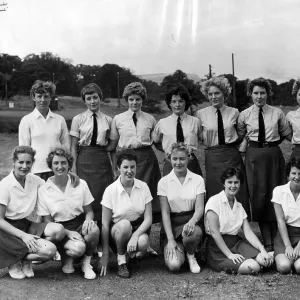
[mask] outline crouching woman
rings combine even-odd
[[[0,183],[0,265],[0,269],[8,267],[9,275],[15,279],[21,279],[34,276],[31,263],[33,261],[46,261],[52,259],[56,252],[56,246],[53,244],[61,241],[64,237],[64,229],[62,225],[51,223],[35,223],[28,220],[27,218],[34,210],[37,200],[38,188],[44,184],[44,180],[30,172],[35,159],[35,150],[28,146],[17,146],[13,152],[13,170]]]
[[[243,181],[243,174],[238,168],[232,167],[228,167],[222,172],[221,181],[224,186],[224,190],[218,194],[209,199],[205,207],[205,228],[208,235],[206,251],[207,264],[214,270],[219,272],[223,271],[232,272],[236,272],[242,274],[258,273],[262,266],[270,266],[273,262],[273,256],[269,253],[267,253],[265,249],[250,227],[247,219],[247,215],[241,203],[238,202],[235,197],[239,190],[240,186]],[[250,244],[246,243],[237,233],[242,229],[246,239]]]

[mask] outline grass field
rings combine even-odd
[[[283,299],[287,300],[294,299],[299,299],[299,291],[300,277],[296,275],[280,275],[273,268],[257,276],[250,276],[230,275],[223,273],[216,273],[207,268],[202,263],[202,270],[199,275],[191,274],[185,266],[179,274],[172,274],[167,271],[163,263],[163,258],[159,248],[159,236],[160,224],[154,224],[151,231],[151,246],[159,253],[159,257],[149,257],[140,261],[138,265],[134,266],[132,279],[126,280],[119,279],[116,275],[116,258],[112,257],[109,273],[106,277],[91,281],[84,280],[79,265],[75,265],[76,269],[75,274],[65,275],[61,271],[59,262],[48,262],[42,265],[35,266],[35,278],[18,281],[13,280],[8,276],[6,270],[0,270],[0,299],[41,299],[45,300],[60,299],[135,299],[228,299],[274,299]],[[6,175],[11,169],[11,151],[17,144],[17,134],[1,133],[0,138],[0,179]],[[64,98],[61,102],[62,107],[58,113],[63,115],[66,119],[71,120],[73,116],[82,111],[84,106],[78,108],[74,103],[81,105],[80,99],[72,99]],[[3,119],[18,122],[22,116],[30,112],[25,110],[18,111],[0,110],[0,126]],[[126,107],[116,109],[116,100],[112,99],[107,103],[103,104],[102,111],[111,116],[126,110]],[[281,146],[285,159],[289,158],[291,151],[291,143],[284,141]],[[202,146],[197,154],[202,170],[204,170],[204,152]],[[161,166],[164,158],[162,153],[155,151]],[[253,222],[251,225],[257,235],[261,238],[257,225]],[[164,107],[164,114],[154,116],[159,119],[169,114],[168,110]],[[291,108],[284,108],[286,113]]]

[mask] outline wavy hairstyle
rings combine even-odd
[[[271,84],[268,80],[261,77],[259,78],[257,78],[247,82],[246,90],[247,96],[251,96],[254,88],[256,86],[258,86],[265,89],[268,97],[273,95]]]
[[[139,95],[144,101],[147,97],[147,91],[145,87],[144,87],[142,83],[138,82],[133,82],[129,84],[124,88],[123,97],[127,102],[130,95],[136,94]]]
[[[135,161],[137,164],[137,156],[133,150],[129,149],[125,149],[118,152],[116,156],[117,156],[116,163],[118,168],[120,168],[121,165],[124,160],[133,161]]]
[[[211,86],[214,86],[221,90],[221,91],[223,94],[225,99],[227,99],[230,94],[232,89],[229,82],[227,78],[223,76],[216,76],[218,77],[213,77],[201,83],[201,91],[208,99],[208,91]]]
[[[220,179],[223,185],[225,183],[226,179],[230,178],[234,176],[235,176],[239,179],[241,184],[243,184],[244,180],[244,175],[242,171],[238,168],[229,166],[227,167],[225,167],[225,168],[222,172]]]
[[[31,88],[30,92],[30,96],[33,100],[35,98],[35,94],[37,93],[40,94],[44,94],[49,93],[50,97],[51,96],[55,95],[56,88],[55,84],[50,81],[48,81],[36,80],[32,87]]]
[[[29,154],[31,157],[33,163],[35,160],[36,151],[31,147],[30,146],[26,146],[20,145],[22,146],[16,146],[13,151],[12,158],[13,162],[17,161],[18,159],[19,154]]]
[[[172,96],[175,95],[180,96],[185,102],[185,111],[187,111],[191,105],[192,103],[191,97],[187,89],[184,85],[180,84],[179,84],[171,86],[166,92],[165,95],[165,101],[170,110],[171,109],[170,102],[171,104]]]
[[[54,156],[59,156],[64,157],[66,158],[68,162],[69,168],[70,169],[72,168],[74,159],[70,152],[67,150],[61,147],[56,147],[58,148],[55,148],[49,153],[47,158],[46,159],[47,164],[50,169],[52,170],[52,164]]]
[[[297,94],[300,88],[300,78],[299,78],[296,80],[295,81],[292,88],[292,95],[295,99],[297,98]]]
[[[289,161],[286,166],[286,176],[288,177],[290,174],[291,168],[294,167],[295,167],[300,170],[300,157],[298,156],[294,157],[292,157]]]

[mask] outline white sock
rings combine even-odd
[[[117,258],[118,264],[119,265],[126,263],[126,255],[125,254],[123,255],[117,254]]]
[[[89,263],[90,265],[91,257],[91,256],[84,255],[82,262],[83,263]]]
[[[187,259],[192,259],[196,256],[193,254],[188,254],[187,252]]]

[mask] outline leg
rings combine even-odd
[[[300,274],[300,258],[298,258],[294,263],[294,267],[297,274]]]
[[[182,251],[181,253],[178,249],[174,250],[176,251],[177,259],[173,257],[173,259],[171,260],[167,260],[166,257],[166,246],[164,249],[164,257],[165,263],[167,267],[170,271],[175,272],[179,271],[181,267],[185,260],[184,253],[184,247],[182,243],[177,243],[180,248]]]
[[[256,260],[252,259],[246,259],[240,266],[238,270],[238,273],[244,275],[251,275],[253,273],[259,273],[260,271],[260,266],[258,262]]]
[[[53,258],[57,250],[55,245],[51,242],[44,239],[38,239],[37,242],[39,243],[40,247],[38,251],[39,252],[30,253],[29,252],[25,258],[25,260],[32,261],[45,261],[49,260]]]
[[[125,255],[127,247],[128,241],[129,241],[132,234],[132,227],[129,221],[127,220],[121,220],[112,227],[111,232],[112,237],[116,244],[117,248],[117,253],[120,255]]]
[[[284,255],[286,254],[278,254],[277,256],[276,254],[275,260],[276,266],[278,271],[283,274],[287,274],[291,272],[292,268],[292,262]]]
[[[274,240],[272,238],[272,228],[273,230],[272,222],[259,222],[259,225],[262,236],[264,243],[265,246],[271,246],[273,244]]]
[[[255,259],[258,263],[260,266],[265,267],[265,262],[263,258],[262,257],[261,253],[259,253],[256,257]],[[268,254],[273,256],[274,252],[268,252]]]
[[[143,233],[139,238],[138,240],[137,251],[142,252],[146,252],[149,244],[149,236],[145,233]]]
[[[54,244],[58,243],[63,240],[63,239],[65,236],[65,231],[63,225],[57,223],[53,223],[51,222],[50,224],[49,222],[45,228],[44,233],[45,239],[54,243]]]

